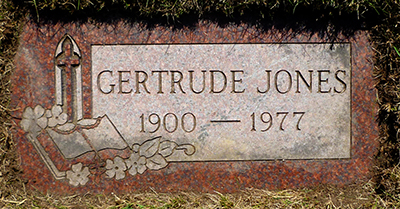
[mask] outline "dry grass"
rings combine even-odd
[[[400,44],[400,4],[398,0],[383,1],[377,0],[366,0],[341,2],[333,0],[321,1],[306,0],[278,1],[169,1],[162,0],[152,1],[136,1],[118,0],[114,1],[62,0],[44,1],[40,0],[26,1],[19,1],[16,5],[10,0],[0,0],[0,207],[15,208],[165,208],[400,208],[400,170],[399,164],[400,108]],[[291,13],[301,9],[321,10],[320,15],[325,15],[333,18],[346,13],[355,18],[359,19],[372,14],[373,21],[368,23],[372,34],[371,39],[374,44],[376,54],[374,75],[378,92],[380,136],[380,149],[376,159],[375,178],[363,185],[352,185],[340,188],[327,185],[315,188],[275,191],[248,189],[235,194],[181,192],[172,194],[158,193],[152,191],[136,194],[117,195],[113,194],[105,195],[95,195],[91,194],[68,196],[57,196],[49,194],[42,194],[36,191],[26,191],[25,184],[19,177],[20,170],[10,134],[11,123],[8,105],[10,101],[9,78],[14,67],[13,60],[18,41],[18,32],[24,15],[28,13],[32,16],[45,18],[41,12],[48,11],[65,12],[71,15],[82,14],[89,12],[99,14],[104,11],[121,10],[139,15],[151,16],[155,15],[178,18],[182,15],[189,14],[201,15],[207,12],[215,12],[229,16],[237,14],[250,13],[263,18],[266,12],[271,15],[281,12]],[[254,8],[261,8],[254,12]]]
[[[400,189],[400,182],[399,155],[400,145],[399,141],[400,127],[400,55],[398,49],[400,46],[400,14],[398,13],[400,6],[400,1],[394,0],[392,4],[387,9],[387,14],[382,23],[374,27],[372,31],[372,40],[374,44],[375,52],[375,66],[374,75],[376,82],[376,88],[378,92],[377,96],[377,100],[380,108],[378,114],[378,120],[380,127],[380,148],[376,157],[376,165],[374,182],[376,183],[376,193],[382,197],[385,201],[393,202],[396,207],[400,207],[400,201],[399,197]]]
[[[135,194],[117,195],[113,194],[107,195],[96,195],[88,194],[84,195],[62,196],[55,196],[42,194],[33,192],[23,195],[23,194],[11,196],[9,198],[0,200],[0,206],[14,207],[67,208],[363,208],[393,206],[390,202],[382,200],[372,195],[372,191],[368,184],[363,187],[358,186],[350,186],[343,188],[339,188],[328,186],[322,186],[318,188],[308,189],[273,191],[250,189],[235,194],[207,193],[182,192],[178,193],[170,194],[151,192]]]
[[[23,14],[14,7],[10,1],[0,1],[0,189],[0,197],[2,198],[13,194],[17,190],[21,189],[24,185],[18,176],[19,170],[16,153],[15,153],[10,133],[11,123],[9,111],[13,111],[8,108],[10,100],[10,76],[14,68],[13,61],[16,51],[18,40],[18,34],[21,22],[20,20]]]

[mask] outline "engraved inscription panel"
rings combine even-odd
[[[276,159],[312,159],[351,158],[351,55],[350,44],[312,44],[198,44],[176,45],[92,45],[92,86],[93,118],[107,116],[129,146],[143,143],[150,138],[159,137],[180,144],[189,144],[195,146],[195,152],[191,155],[173,154],[167,157],[168,162],[177,161],[269,160]]]

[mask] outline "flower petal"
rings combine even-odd
[[[114,167],[114,162],[112,160],[108,159],[106,161],[106,169],[108,170]]]
[[[51,118],[49,118],[48,122],[48,126],[51,127],[55,127],[57,124],[57,120],[53,117]]]
[[[77,173],[81,172],[82,168],[82,163],[79,163],[72,165],[71,168],[75,173]]]
[[[85,185],[89,180],[89,178],[87,177],[81,177],[80,181],[78,182],[82,185]]]
[[[126,168],[129,169],[133,166],[134,166],[135,162],[136,161],[134,161],[129,158],[125,160]]]
[[[138,164],[141,165],[145,165],[146,163],[146,158],[144,157],[140,157],[137,161]]]
[[[138,153],[132,153],[130,157],[129,158],[125,160],[125,162],[127,166],[127,168],[130,168],[131,167],[136,163],[140,156],[139,157]]]
[[[36,118],[39,118],[43,116],[45,112],[45,110],[42,106],[38,105],[37,105],[34,110],[34,111]]]
[[[146,171],[147,167],[146,168],[145,164],[138,164],[137,169],[138,173],[141,174],[142,174]]]
[[[116,180],[119,180],[125,178],[125,172],[121,170],[120,170],[116,172],[116,177],[115,175]]]
[[[83,168],[83,169],[81,173],[82,176],[88,176],[90,174],[89,169],[90,168],[87,167]]]
[[[46,114],[45,112],[47,118],[53,117],[52,116],[52,114],[50,110],[46,110]]]
[[[67,171],[66,172],[66,176],[68,180],[69,178],[69,183],[74,186],[78,186],[79,184],[79,183],[76,179],[77,177],[75,173],[69,170]]]
[[[88,167],[86,167],[82,170],[81,175],[79,182],[81,185],[85,185],[89,180],[89,178],[87,177],[90,173]]]
[[[136,167],[131,167],[133,168],[129,169],[128,173],[129,171],[129,175],[130,174],[133,176],[137,174],[137,172]]]
[[[30,119],[23,119],[20,123],[20,125],[24,131],[28,132],[30,128],[32,122],[33,123],[34,121]]]
[[[62,113],[59,117],[58,124],[62,125],[63,124],[67,122],[68,117],[66,113]]]
[[[126,170],[126,166],[122,158],[118,157],[117,156],[114,160],[115,165],[118,166],[119,170],[123,170],[124,171]]]
[[[108,178],[113,178],[114,177],[116,172],[114,171],[116,170],[111,169],[113,170],[108,170],[105,172]]]
[[[61,106],[57,105],[54,105],[52,108],[52,112],[53,116],[58,116],[62,113],[62,109]]]
[[[35,119],[35,115],[32,108],[31,107],[27,107],[24,112],[23,114],[23,118],[30,119]]]
[[[44,116],[42,117],[37,120],[37,124],[43,129],[47,127],[47,118]]]

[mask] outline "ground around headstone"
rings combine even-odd
[[[363,185],[354,185],[343,187],[322,186],[315,188],[308,188],[293,190],[287,190],[273,191],[254,189],[249,189],[241,191],[237,193],[229,194],[220,193],[217,191],[210,193],[197,193],[191,192],[169,193],[159,193],[152,191],[119,195],[115,194],[102,195],[102,194],[95,195],[91,194],[63,196],[48,194],[43,194],[39,192],[30,192],[24,193],[19,189],[12,191],[14,194],[0,200],[0,207],[22,208],[31,207],[48,208],[123,208],[129,209],[144,208],[249,208],[366,208],[381,207],[398,206],[398,203],[384,200],[379,197],[374,195],[372,185],[367,184]]]

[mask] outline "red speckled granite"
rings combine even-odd
[[[113,151],[102,150],[97,158],[92,152],[71,160],[65,160],[46,134],[41,133],[37,138],[59,170],[65,170],[77,162],[92,163],[91,170],[96,170],[96,175],[89,175],[89,180],[86,185],[74,187],[69,184],[67,179],[58,180],[54,178],[35,148],[26,136],[26,132],[19,126],[15,126],[13,135],[21,160],[23,171],[23,177],[29,180],[28,185],[44,192],[65,193],[84,193],[88,192],[99,193],[138,191],[152,188],[159,192],[182,191],[194,191],[209,192],[214,191],[231,192],[250,187],[266,189],[280,189],[313,186],[320,184],[343,185],[370,179],[373,156],[377,146],[376,138],[378,133],[375,118],[377,108],[372,76],[373,64],[371,63],[372,53],[367,32],[357,31],[352,38],[343,38],[338,42],[350,42],[352,46],[352,145],[351,159],[311,160],[209,162],[190,162],[170,163],[166,168],[156,171],[147,171],[141,175],[129,176],[122,180],[105,178],[105,163],[99,159],[114,155]],[[304,32],[297,34],[291,31],[284,33],[272,30],[264,31],[248,25],[231,25],[224,27],[205,21],[201,21],[193,28],[174,29],[158,25],[150,29],[139,23],[92,24],[86,23],[49,24],[38,26],[32,23],[27,23],[20,38],[20,46],[15,60],[16,68],[12,78],[12,108],[19,108],[13,114],[16,124],[20,124],[25,107],[34,107],[38,104],[49,110],[55,102],[54,76],[54,55],[58,43],[66,33],[74,38],[81,51],[84,117],[91,117],[91,44],[145,44],[168,43],[283,43],[330,42],[326,38]],[[126,156],[122,149],[118,155]]]

